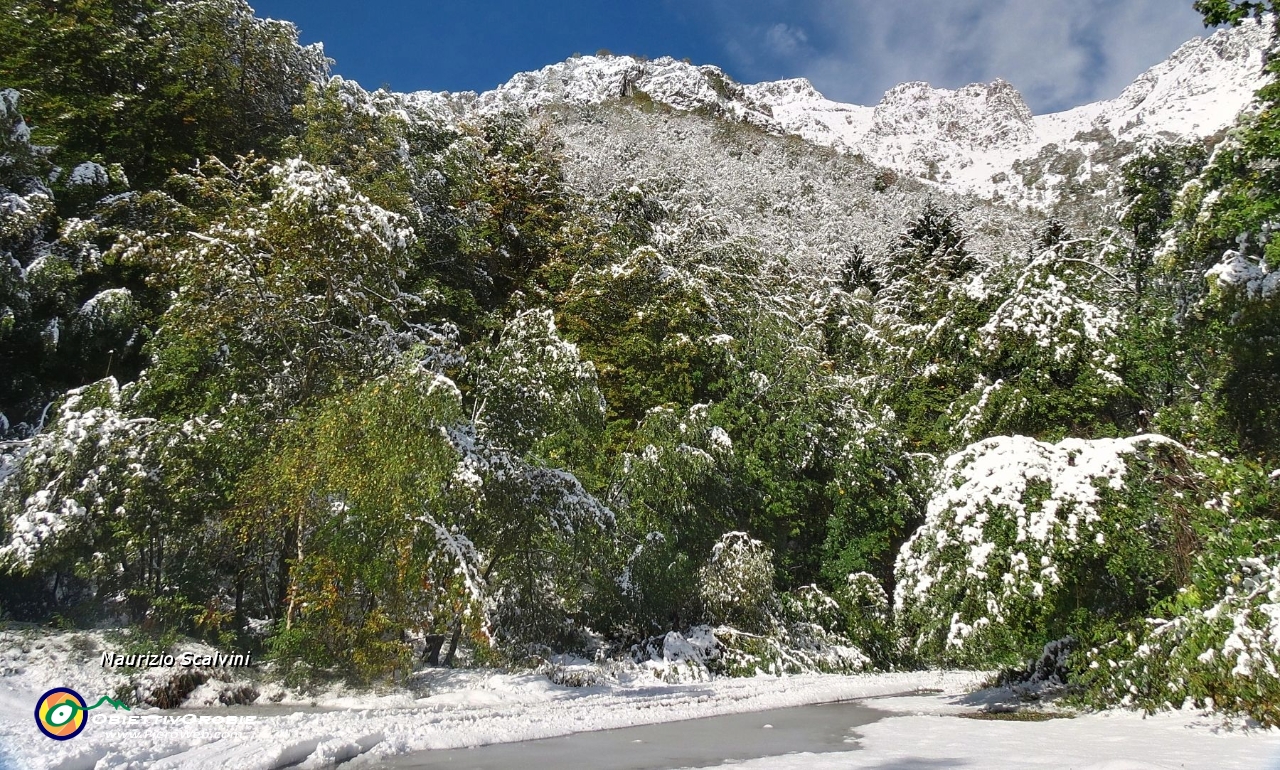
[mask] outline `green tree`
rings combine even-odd
[[[1127,429],[1120,414],[1126,393],[1120,373],[1119,340],[1124,316],[1114,297],[1125,290],[1107,268],[1087,258],[1089,246],[1067,238],[1043,249],[1044,236],[1034,245],[1031,258],[1002,279],[995,293],[1003,299],[970,338],[980,374],[973,388],[955,401],[950,409],[958,439],[969,440],[1004,434],[1029,435],[1048,439],[1113,433]]]
[[[234,521],[246,556],[245,569],[260,609],[280,620],[273,642],[275,654],[285,661],[368,680],[410,669],[412,650],[404,634],[444,633],[462,612],[471,617],[473,630],[481,630],[480,604],[484,597],[475,548],[458,527],[467,527],[476,492],[459,474],[459,456],[444,430],[462,422],[461,394],[448,379],[410,365],[350,392],[326,399],[320,408],[284,431],[243,480]]]
[[[90,622],[106,611],[155,627],[193,627],[198,619],[216,627],[220,621],[203,610],[215,607],[224,582],[225,530],[204,517],[203,497],[211,494],[206,462],[209,442],[220,426],[212,421],[192,420],[178,425],[130,415],[126,410],[128,395],[112,378],[68,393],[45,431],[21,446],[0,473],[0,527],[5,543],[0,549],[0,570],[18,575],[41,575],[56,585],[41,614],[68,609]]]
[[[600,576],[593,611],[611,620],[613,635],[636,642],[670,630],[677,630],[702,620],[696,577],[700,559],[723,533],[743,525],[738,507],[742,492],[735,477],[734,446],[727,432],[714,421],[707,405],[696,405],[686,411],[662,406],[651,410],[634,435],[631,451],[625,452],[609,490],[609,503],[620,513],[613,563]]]
[[[223,212],[175,247],[155,251],[155,276],[178,294],[150,347],[155,359],[140,393],[148,407],[179,416],[212,412],[238,398],[249,398],[267,415],[285,415],[293,406],[334,391],[343,380],[361,382],[384,371],[403,352],[429,335],[412,321],[436,296],[429,287],[413,294],[400,286],[411,266],[407,250],[412,234],[403,219],[371,202],[334,171],[295,160],[277,167],[246,159],[233,168],[212,162],[187,179],[194,197],[214,200]]]
[[[411,197],[412,171],[409,142],[410,123],[385,91],[370,94],[351,81],[336,76],[327,85],[310,87],[305,100],[295,111],[301,122],[300,130],[285,141],[284,150],[312,164],[331,168],[350,180],[356,190],[384,208],[409,217],[416,215]],[[413,148],[420,153],[425,148]]]
[[[642,247],[618,262],[603,267],[583,266],[575,275],[571,285],[558,298],[563,329],[599,368],[600,380],[614,420],[622,421],[629,431],[654,407],[672,403],[686,408],[710,398],[721,352],[711,340],[720,331],[710,297],[698,288],[698,280],[668,263],[652,248]]]
[[[427,236],[445,256],[449,285],[468,291],[483,309],[503,307],[511,296],[533,291],[544,268],[563,252],[576,253],[581,244],[566,242],[565,235],[572,233],[569,194],[564,186],[558,147],[546,129],[530,129],[524,118],[510,113],[486,118],[477,126],[464,126],[462,136],[445,151],[440,172],[448,182],[445,203],[451,215],[432,218],[436,225]]]
[[[1146,295],[1157,248],[1161,245],[1168,223],[1173,214],[1175,199],[1186,183],[1198,176],[1207,161],[1206,151],[1198,145],[1173,145],[1161,143],[1146,149],[1142,154],[1125,164],[1121,171],[1121,195],[1126,204],[1119,221],[1131,239],[1130,248],[1121,251],[1120,266],[1131,281],[1131,301],[1141,304]]]
[[[76,0],[54,3],[41,0],[15,0],[0,19],[0,82],[23,92],[36,143],[55,146],[54,161],[67,170],[86,160],[121,164],[133,183],[153,187],[175,170],[184,170],[196,159],[210,154],[227,156],[272,148],[295,127],[291,108],[302,99],[306,86],[325,77],[328,63],[320,49],[298,47],[296,28],[287,23],[256,19],[244,0],[203,0],[199,2],[172,2],[165,0]]]

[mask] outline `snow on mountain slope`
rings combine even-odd
[[[1204,140],[1229,127],[1264,82],[1263,52],[1271,44],[1269,26],[1252,22],[1187,42],[1165,61],[1148,70],[1116,98],[1049,115],[1034,116],[1017,90],[1003,80],[948,90],[917,82],[895,86],[874,108],[829,101],[804,78],[748,85],[737,84],[715,66],[697,66],[665,57],[649,61],[624,56],[580,57],[517,76],[498,88],[480,95],[422,92],[408,96],[409,103],[436,114],[449,111],[458,116],[511,109],[533,112],[556,106],[584,107],[612,101],[649,100],[682,111],[695,111],[745,122],[774,133],[797,135],[813,143],[862,156],[879,165],[986,198],[1047,207],[1069,196],[1094,196],[1105,191],[1113,170],[1141,143],[1155,137],[1186,141]]]
[[[1266,80],[1262,54],[1271,42],[1268,27],[1251,21],[1238,28],[1220,30],[1205,38],[1195,38],[1135,80],[1119,97],[1052,114],[1034,117],[1019,93],[1004,81],[952,90],[934,89],[923,83],[907,83],[890,90],[876,108],[854,108],[827,101],[804,81],[785,81],[787,88],[768,83],[746,88],[756,102],[776,104],[773,113],[782,129],[818,143],[840,147],[892,168],[943,182],[964,192],[1041,204],[1054,202],[1068,183],[1100,190],[1099,180],[1130,148],[1122,147],[1156,137],[1187,141],[1209,138],[1231,125]]]
[[[710,65],[697,66],[667,57],[646,61],[627,56],[574,57],[533,72],[520,73],[499,88],[478,95],[471,92],[455,94],[424,91],[407,95],[410,104],[434,113],[447,106],[460,116],[475,112],[492,113],[508,110],[535,112],[545,107],[560,106],[586,107],[642,94],[652,100],[682,111],[708,110],[781,133],[784,129],[747,96],[747,88],[733,81],[718,68]]]
[[[793,136],[777,135],[740,124],[678,111],[631,109],[617,103],[584,109],[580,115],[552,123],[556,138],[562,143],[566,181],[589,199],[606,200],[618,190],[637,189],[672,215],[655,233],[656,241],[678,241],[682,222],[701,229],[714,222],[722,242],[745,237],[770,255],[785,255],[789,262],[807,272],[833,270],[860,249],[877,261],[929,199],[947,202],[971,237],[969,245],[976,253],[996,255],[1015,247],[1032,228],[1035,219],[1014,208],[979,200],[956,200],[925,182],[906,177],[889,181],[882,170],[855,156],[806,143]]]

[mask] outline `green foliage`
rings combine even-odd
[[[1262,108],[1256,115],[1246,118],[1215,153],[1198,181],[1188,184],[1173,209],[1163,268],[1172,289],[1170,302],[1182,323],[1179,332],[1186,355],[1179,374],[1195,383],[1195,392],[1185,394],[1170,422],[1187,413],[1196,414],[1195,435],[1208,445],[1274,458],[1280,456],[1280,443],[1275,406],[1280,395],[1280,359],[1274,355],[1274,341],[1279,333],[1275,276],[1280,253],[1271,232],[1275,216],[1280,212],[1280,187],[1273,169],[1280,155],[1280,94],[1272,84],[1259,93]]]
[[[209,155],[231,156],[271,148],[295,128],[291,108],[301,100],[307,85],[324,77],[328,64],[320,49],[298,47],[296,27],[287,23],[257,19],[243,0],[206,0],[180,3],[157,0],[75,0],[66,4],[18,0],[0,17],[0,82],[23,91],[36,142],[56,147],[54,161],[67,170],[87,160],[121,164],[134,184],[154,186],[174,170],[185,170],[195,159]]]
[[[955,400],[950,412],[958,418],[954,429],[964,439],[1015,433],[1051,439],[1072,435],[1105,435],[1127,426],[1106,424],[1115,419],[1116,405],[1125,397],[1116,349],[1123,316],[1113,301],[1118,288],[1106,269],[1085,259],[1081,248],[1056,235],[1054,244],[1036,250],[1025,266],[1019,265],[994,292],[1004,299],[973,334],[973,351],[980,374],[973,390]]]
[[[0,552],[0,567],[21,574],[60,574],[85,580],[112,599],[115,609],[137,621],[165,625],[174,620],[167,608],[201,608],[215,596],[225,543],[220,527],[205,525],[198,502],[209,490],[201,471],[207,444],[220,428],[216,423],[196,420],[179,425],[128,415],[124,410],[127,397],[112,378],[69,393],[48,429],[19,451],[23,463],[0,480],[0,514],[7,543]],[[77,601],[92,601],[92,594],[75,596]]]
[[[876,666],[887,667],[896,661],[897,645],[893,632],[891,607],[887,594],[876,577],[866,572],[849,574],[844,585],[835,592],[834,597],[843,616],[843,631],[856,647],[863,651]]]
[[[1087,702],[1097,705],[1119,702],[1151,711],[1190,704],[1250,716],[1265,725],[1280,725],[1280,713],[1276,709],[1280,683],[1275,617],[1280,597],[1280,568],[1274,556],[1280,543],[1280,495],[1275,480],[1249,463],[1206,460],[1199,463],[1219,495],[1209,500],[1193,527],[1201,543],[1185,586],[1155,607],[1149,619],[1098,629],[1076,661]]]
[[[396,109],[386,92],[367,93],[355,83],[335,77],[326,85],[309,87],[305,101],[295,109],[302,126],[298,133],[285,139],[283,151],[314,165],[329,167],[351,181],[354,189],[385,209],[410,217],[417,213],[413,205],[412,188],[412,167],[406,162],[412,126]]]
[[[979,374],[969,343],[987,317],[989,293],[974,274],[978,263],[966,247],[967,239],[955,215],[930,201],[888,250],[889,282],[876,296],[877,310],[883,315],[876,333],[891,344],[873,352],[874,367],[884,373],[886,395],[883,400],[898,417],[903,432],[913,444],[928,451],[952,446],[949,411],[968,383],[977,382]]]
[[[1203,15],[1206,26],[1212,26],[1224,24],[1238,24],[1250,16],[1261,19],[1267,14],[1276,14],[1277,10],[1275,3],[1270,0],[1196,0],[1193,4],[1194,9]]]
[[[1166,227],[1173,214],[1176,197],[1188,182],[1196,178],[1207,163],[1207,154],[1203,147],[1193,145],[1181,146],[1160,143],[1148,148],[1121,170],[1121,195],[1127,203],[1119,222],[1132,239],[1129,248],[1122,251],[1120,266],[1129,278],[1133,300],[1140,302],[1145,297],[1151,276],[1156,250],[1161,244]]]
[[[332,391],[344,377],[368,377],[376,374],[417,341],[412,316],[433,297],[404,292],[400,284],[409,269],[407,244],[411,234],[403,219],[377,206],[351,188],[349,181],[328,169],[296,161],[268,168],[262,163],[244,159],[234,168],[212,163],[187,180],[195,196],[217,199],[226,209],[201,232],[194,232],[177,248],[156,252],[155,276],[176,290],[177,298],[161,321],[163,330],[149,345],[156,360],[143,382],[142,399],[168,414],[184,415],[208,413],[240,393],[271,414]]]
[[[605,409],[591,364],[580,360],[577,348],[560,338],[549,310],[521,312],[506,325],[496,346],[476,352],[466,368],[471,384],[471,423],[454,432],[453,439],[463,455],[461,479],[474,486],[479,497],[473,521],[466,531],[489,560],[483,570],[496,607],[493,619],[495,643],[508,649],[553,642],[563,645],[579,639],[582,631],[567,619],[581,616],[587,582],[581,568],[604,535],[615,524],[613,512],[596,498],[570,470],[594,466],[593,442],[600,433]]]
[[[722,536],[713,547],[709,558],[698,574],[698,592],[708,617],[714,623],[732,626],[747,631],[759,631],[766,628],[776,600],[773,585],[773,571],[772,555],[764,544],[740,532],[731,532]]]
[[[581,346],[586,356],[597,363],[603,390],[614,420],[623,420],[628,428],[643,418],[651,408],[673,403],[686,407],[709,400],[710,388],[722,355],[710,338],[719,330],[713,321],[714,309],[691,276],[667,264],[656,251],[642,247],[620,262],[599,268],[583,266],[561,297],[561,319],[566,334]]]
[[[480,126],[466,126],[462,137],[448,146],[440,161],[442,173],[449,182],[443,203],[450,208],[450,216],[442,221],[448,231],[437,236],[449,255],[454,275],[449,284],[470,292],[483,308],[492,309],[502,306],[513,294],[534,289],[534,281],[562,249],[575,253],[581,244],[566,243],[565,235],[572,232],[568,195],[564,188],[557,147],[545,129],[531,130],[523,118],[508,113],[486,119]]]
[[[474,490],[454,479],[459,457],[442,429],[462,420],[461,394],[444,378],[409,366],[355,391],[328,399],[312,418],[284,431],[246,477],[238,496],[237,534],[258,575],[280,574],[286,589],[283,624],[272,645],[279,658],[366,679],[408,669],[411,650],[401,632],[444,633],[460,611],[472,613],[480,579],[466,538],[454,534],[474,501]],[[269,594],[277,588],[269,583],[257,588]]]
[[[605,585],[597,589],[600,612],[613,619],[622,634],[643,638],[664,630],[673,630],[702,619],[696,577],[702,554],[709,553],[720,535],[738,525],[734,510],[737,491],[732,472],[733,443],[726,432],[713,421],[705,404],[682,414],[670,408],[655,408],[646,418],[633,438],[637,449],[626,454],[608,500],[620,511],[617,568],[603,575]]]
[[[598,387],[595,366],[581,360],[577,347],[561,339],[550,311],[532,310],[518,313],[503,330],[500,340],[491,348],[479,351],[470,360],[476,416],[484,433],[520,455],[557,461],[567,454],[582,463],[589,462],[592,441],[603,431],[606,403]]]
[[[893,252],[891,264],[895,279],[908,278],[917,289],[923,291],[925,297],[932,296],[934,291],[959,280],[977,268],[977,262],[967,247],[968,237],[964,235],[954,214],[930,200],[900,236]]]
[[[827,585],[841,588],[851,574],[869,572],[886,578],[892,575],[892,564],[898,549],[922,519],[927,491],[921,481],[928,478],[927,459],[908,452],[900,435],[892,432],[892,421],[887,424],[866,424],[850,435],[840,454],[837,475],[826,487],[832,505],[822,549],[821,575]]]
[[[840,288],[851,294],[860,288],[866,288],[873,296],[883,288],[881,280],[865,251],[856,244],[850,254],[840,266],[839,275]]]
[[[745,318],[738,344],[733,348],[734,366],[724,386],[724,395],[711,412],[734,439],[735,475],[742,485],[739,515],[744,517],[747,531],[767,544],[777,554],[780,587],[787,589],[819,579],[822,551],[831,517],[849,514],[852,502],[843,492],[852,488],[852,465],[864,449],[869,420],[859,407],[859,396],[849,380],[834,373],[823,355],[819,326],[807,326],[787,310],[820,314],[819,309],[765,307]],[[882,460],[891,466],[899,462],[891,453]],[[892,521],[877,524],[892,528]]]

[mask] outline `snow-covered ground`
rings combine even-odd
[[[37,697],[54,686],[72,686],[91,703],[119,686],[120,674],[101,671],[100,654],[83,635],[33,636],[24,641],[8,633],[0,641],[0,767],[14,770],[144,768],[264,770],[287,767],[375,767],[388,758],[414,752],[553,737],[580,732],[855,699],[895,715],[858,729],[858,750],[837,754],[801,754],[750,760],[740,767],[774,770],[870,767],[904,770],[957,767],[994,768],[1280,768],[1280,732],[1227,724],[1215,717],[1186,712],[1147,717],[1123,711],[1040,722],[989,721],[959,717],[963,712],[981,712],[1007,693],[977,690],[985,675],[967,672],[930,672],[837,676],[766,677],[669,684],[634,666],[602,670],[600,683],[582,687],[557,686],[544,675],[477,671],[429,671],[403,689],[376,694],[334,690],[305,698],[260,684],[264,695],[255,706],[118,711],[105,707],[92,711],[86,731],[69,741],[56,742],[38,734],[32,717]],[[196,707],[216,700],[207,684],[187,704]]]
[[[734,766],[743,770],[851,770],[858,767],[890,770],[941,770],[945,768],[979,768],[986,770],[1070,769],[1075,770],[1172,770],[1176,768],[1274,770],[1280,767],[1280,739],[1274,732],[1261,734],[1225,730],[1214,721],[1181,714],[1148,717],[1127,713],[1108,713],[1033,723],[976,720],[934,715],[893,717],[860,728],[862,750],[836,754],[796,754],[752,760]]]
[[[853,677],[817,676],[717,680],[713,682],[669,684],[656,680],[613,681],[602,685],[578,688],[555,685],[543,675],[440,671],[430,673],[419,685],[427,695],[406,692],[359,696],[337,693],[316,697],[313,708],[283,714],[278,706],[236,708],[221,713],[211,710],[165,712],[137,709],[127,715],[100,709],[92,713],[85,733],[58,744],[37,733],[32,712],[42,689],[14,689],[0,678],[0,736],[13,769],[153,768],[272,770],[303,761],[306,767],[323,767],[361,755],[358,766],[409,752],[546,738],[573,733],[890,694],[927,686],[958,695],[975,686],[981,676],[970,673],[889,674]],[[80,693],[91,703],[101,695],[95,691]],[[48,688],[62,684],[51,679]]]

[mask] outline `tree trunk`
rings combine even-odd
[[[444,634],[432,634],[425,637],[425,646],[423,652],[423,658],[428,665],[433,666],[440,666],[440,654],[446,638]]]
[[[455,620],[454,627],[449,642],[449,646],[442,664],[447,667],[451,667],[459,644],[462,630],[462,615],[460,614]]]
[[[455,620],[454,627],[451,636],[448,650],[443,661],[443,666],[452,666],[455,655],[461,636],[463,621],[463,616],[460,612]],[[488,578],[498,559],[495,555],[486,567],[480,579],[487,583]]]
[[[233,624],[237,634],[243,633],[246,627],[246,623],[243,606],[243,601],[245,589],[245,580],[243,568],[237,572],[235,583]]]
[[[286,629],[291,629],[293,624],[295,613],[297,598],[297,592],[291,584],[291,579],[285,581],[288,586],[288,605],[286,615]],[[296,563],[300,563],[303,558],[302,515],[298,514],[296,522],[295,538],[296,544]],[[288,562],[284,565],[288,570]]]

